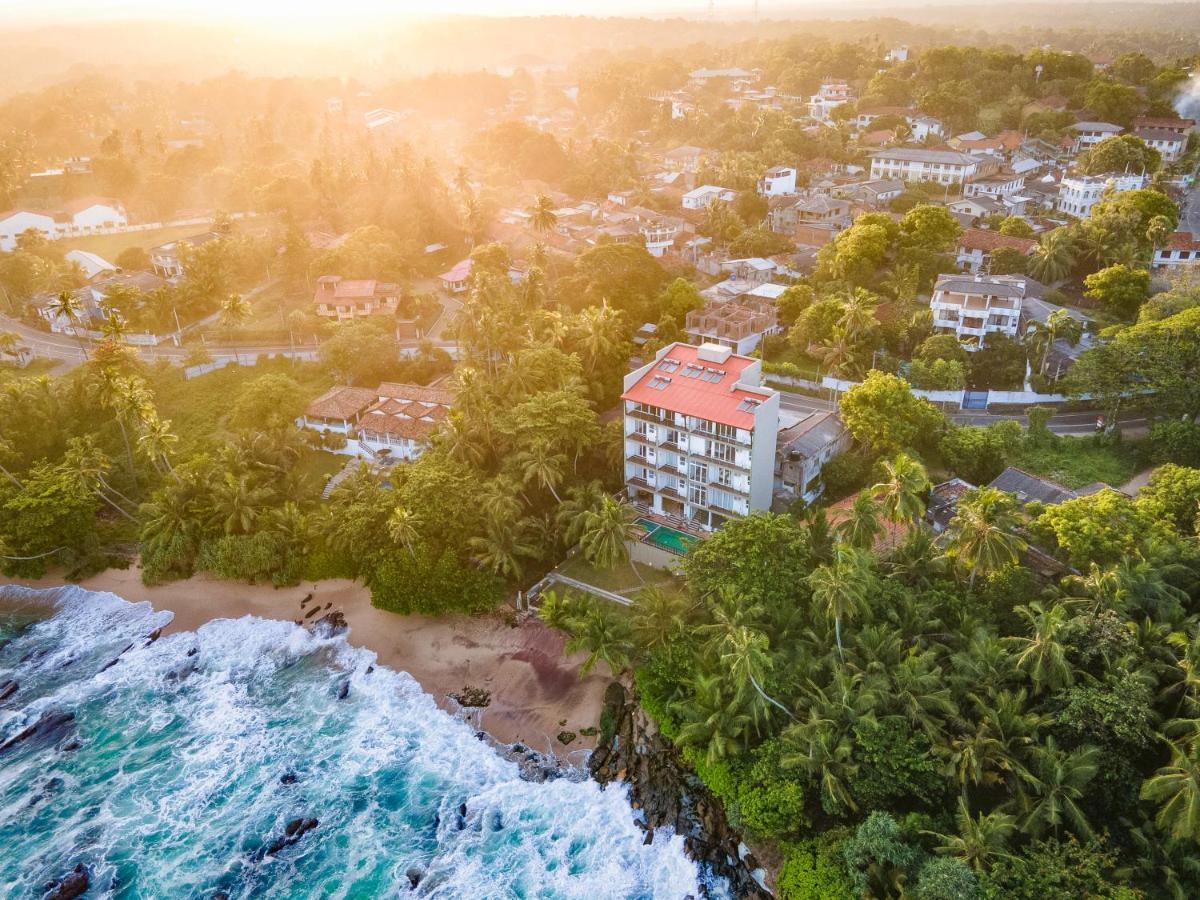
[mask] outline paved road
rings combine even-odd
[[[1179,230],[1192,232],[1194,234],[1200,234],[1200,181],[1185,196],[1180,208]]]

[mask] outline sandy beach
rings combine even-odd
[[[287,588],[226,582],[204,575],[156,587],[145,587],[136,566],[126,570],[109,570],[79,583],[85,589],[111,592],[129,601],[149,601],[156,609],[172,611],[175,617],[168,631],[192,630],[212,619],[252,616],[295,621],[316,605],[322,611],[307,620],[312,621],[327,610],[341,610],[350,626],[349,643],[375,652],[380,664],[410,673],[444,709],[457,712],[457,704],[446,695],[469,686],[491,691],[491,705],[471,715],[471,721],[502,743],[520,742],[540,752],[554,751],[560,758],[592,745],[592,739],[581,736],[565,747],[556,738],[562,730],[576,731],[597,724],[609,673],[602,662],[583,680],[578,671],[586,655],[563,656],[564,636],[534,620],[514,628],[499,615],[478,618],[403,616],[372,608],[367,588],[350,580],[307,582]],[[52,575],[40,580],[0,578],[0,584],[21,584],[33,587],[59,587],[65,583]],[[313,599],[303,610],[299,602],[311,592]]]

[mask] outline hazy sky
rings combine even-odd
[[[300,17],[307,19],[343,19],[349,17],[446,14],[451,13],[494,15],[561,14],[607,14],[611,15],[650,14],[706,15],[709,5],[708,0],[444,0],[416,2],[412,0],[44,0],[35,4],[0,0],[0,14],[10,19],[30,16],[42,19],[55,15],[85,18],[136,17],[168,17],[174,14],[191,17],[271,18],[283,21]],[[752,10],[753,0],[717,0],[716,7],[727,14]]]

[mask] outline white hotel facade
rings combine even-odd
[[[624,377],[625,482],[628,499],[645,512],[672,519],[694,529],[713,530],[728,520],[771,508],[779,414],[779,393],[761,385],[761,361],[732,353],[731,349],[707,343],[698,347],[676,343],[661,349],[654,360]]]

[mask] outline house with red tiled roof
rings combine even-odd
[[[1146,128],[1169,130],[1185,136],[1196,127],[1196,120],[1191,118],[1169,117],[1143,117],[1134,118],[1133,127],[1135,131]]]
[[[1185,231],[1178,231],[1171,234],[1163,246],[1155,249],[1151,265],[1152,269],[1169,269],[1185,266],[1195,265],[1200,262],[1200,241],[1194,233]]]
[[[408,460],[416,458],[428,447],[433,434],[448,417],[453,401],[453,393],[444,389],[418,385],[384,382],[376,390],[345,386],[334,387],[308,405],[296,424],[322,433],[333,432],[344,436],[347,443],[336,452],[373,459]]]
[[[676,522],[689,529],[715,530],[728,520],[771,508],[776,443],[779,427],[779,393],[761,385],[762,361],[733,353],[730,348],[712,344],[696,346],[676,342],[661,349],[653,360],[624,376],[625,486],[630,501],[644,513]]]
[[[958,240],[956,250],[956,261],[962,271],[974,274],[987,270],[993,252],[1001,247],[1014,249],[1028,256],[1037,245],[1037,241],[1029,238],[1001,234],[997,231],[974,228],[968,228],[963,231]]]
[[[324,275],[318,278],[313,300],[316,314],[323,317],[344,320],[377,315],[394,315],[399,302],[399,286],[395,283],[378,281],[373,279],[346,279],[339,275]]]

